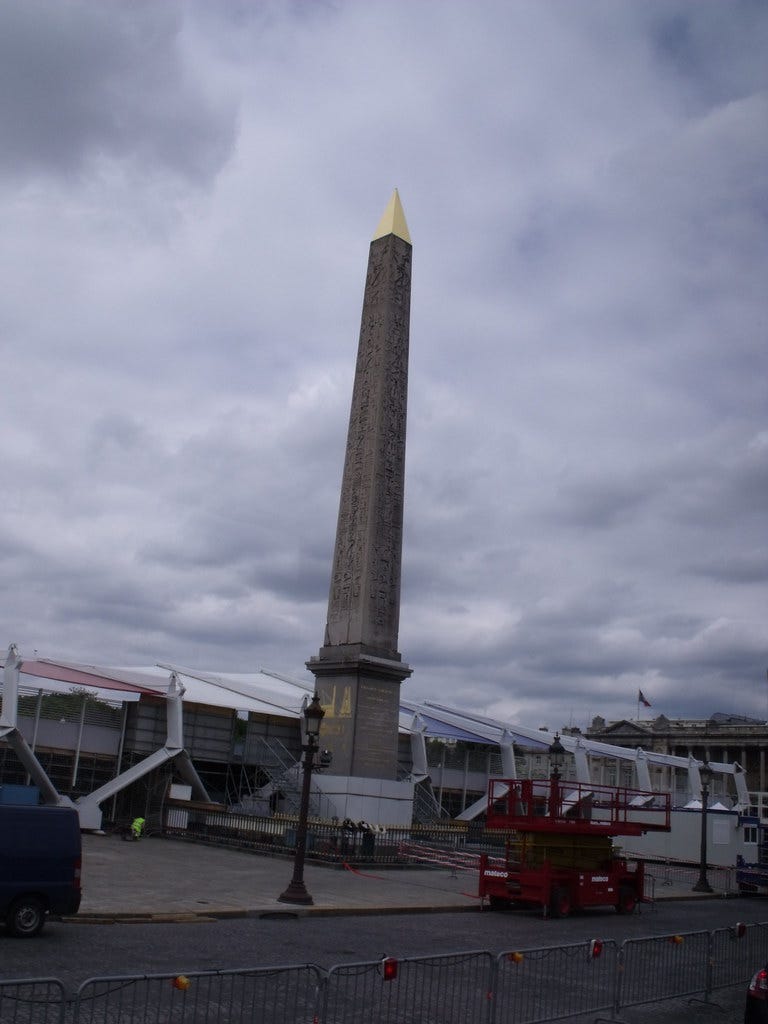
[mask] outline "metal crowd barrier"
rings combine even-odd
[[[698,877],[700,869],[698,865],[692,865],[687,862],[668,859],[664,861],[645,860],[645,872],[646,878],[651,877],[655,879],[657,885],[663,887],[677,884],[692,888]],[[707,877],[709,882],[715,890],[725,895],[737,892],[736,874],[734,868],[709,865],[707,869]],[[626,856],[633,858],[634,854],[627,852]]]
[[[412,957],[332,967],[327,975],[320,1024],[400,1024],[404,1021],[413,1021],[422,1024],[453,1024],[457,1021],[471,1021],[475,1024],[487,1024],[490,1020],[494,959],[492,953],[481,951],[430,957]]]
[[[75,1001],[73,1024],[148,1024],[154,1022],[165,1024],[210,1024],[214,1022],[233,1022],[274,1021],[282,1024],[303,1023],[316,1019],[321,988],[322,971],[313,964],[267,968],[188,973],[180,975],[167,974],[89,979],[78,988]]]
[[[619,951],[615,942],[594,940],[585,943],[515,951],[500,954],[497,959],[493,1004],[494,1008],[493,1023],[500,1024],[511,1021],[528,1023],[568,1019],[581,1014],[613,1010]]]
[[[66,1004],[64,987],[59,980],[52,978],[42,978],[29,980],[12,980],[0,981],[0,1021],[4,1024],[63,1024]]]
[[[752,973],[767,961],[768,922],[714,930],[624,940],[620,946],[609,940],[504,952],[472,951],[433,956],[396,958],[334,966],[327,971],[313,964],[234,970],[90,978],[70,997],[59,980],[51,978],[0,981],[0,1023],[5,1024],[215,1024],[299,1024],[451,1024],[460,1019],[479,1024],[536,1024],[619,1011],[630,1006],[694,997],[707,1001],[715,990],[746,984]]]
[[[660,1001],[667,999],[699,995],[707,992],[710,940],[710,932],[702,931],[647,938],[625,940],[621,947],[621,970],[618,975],[616,1007]]]
[[[710,958],[711,970],[707,993],[732,986],[734,977],[748,980],[752,974],[768,961],[768,923],[748,924],[737,924],[731,928],[719,929],[713,932]]]

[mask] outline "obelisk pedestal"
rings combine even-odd
[[[396,189],[371,242],[340,500],[324,646],[306,665],[313,672],[325,713],[319,742],[334,755],[330,769],[318,778],[318,784],[334,804],[339,817],[393,824],[411,820],[412,784],[396,782],[400,683],[412,673],[398,651],[403,512],[412,244]]]

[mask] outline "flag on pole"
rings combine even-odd
[[[638,690],[638,703],[642,703],[644,707],[650,708],[652,706],[650,701],[646,699],[642,691],[643,690]]]

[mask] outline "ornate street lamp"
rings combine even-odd
[[[559,816],[560,810],[560,788],[559,781],[561,777],[561,769],[563,765],[566,751],[561,742],[559,733],[556,733],[553,741],[548,749],[550,768],[550,776],[549,813],[552,818]]]
[[[287,888],[278,898],[279,902],[307,905],[313,905],[313,899],[306,889],[303,877],[307,837],[307,825],[311,777],[314,764],[314,756],[319,748],[318,740],[321,722],[325,714],[320,704],[319,696],[316,692],[304,711],[304,728],[306,740],[302,747],[305,757],[303,763],[303,780],[297,829],[293,877]]]
[[[550,767],[550,778],[554,781],[560,780],[561,775],[561,769],[563,765],[566,751],[561,742],[559,733],[556,733],[553,742],[548,748]]]
[[[706,893],[714,892],[707,879],[707,812],[709,788],[714,773],[706,759],[699,769],[701,782],[701,829],[700,852],[700,868],[699,877],[692,891]]]

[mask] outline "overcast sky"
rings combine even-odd
[[[1,645],[16,641],[23,654],[116,666],[172,662],[200,669],[245,672],[261,666],[312,681],[303,663],[321,647],[369,242],[394,187],[399,190],[414,244],[401,652],[414,671],[402,692],[537,726],[586,725],[593,715],[636,717],[638,688],[652,704],[642,715],[768,714],[768,351],[766,347],[768,256],[768,7],[762,2],[445,2],[322,0],[211,3],[0,0],[0,340],[3,362],[0,432],[4,485],[0,513]]]

